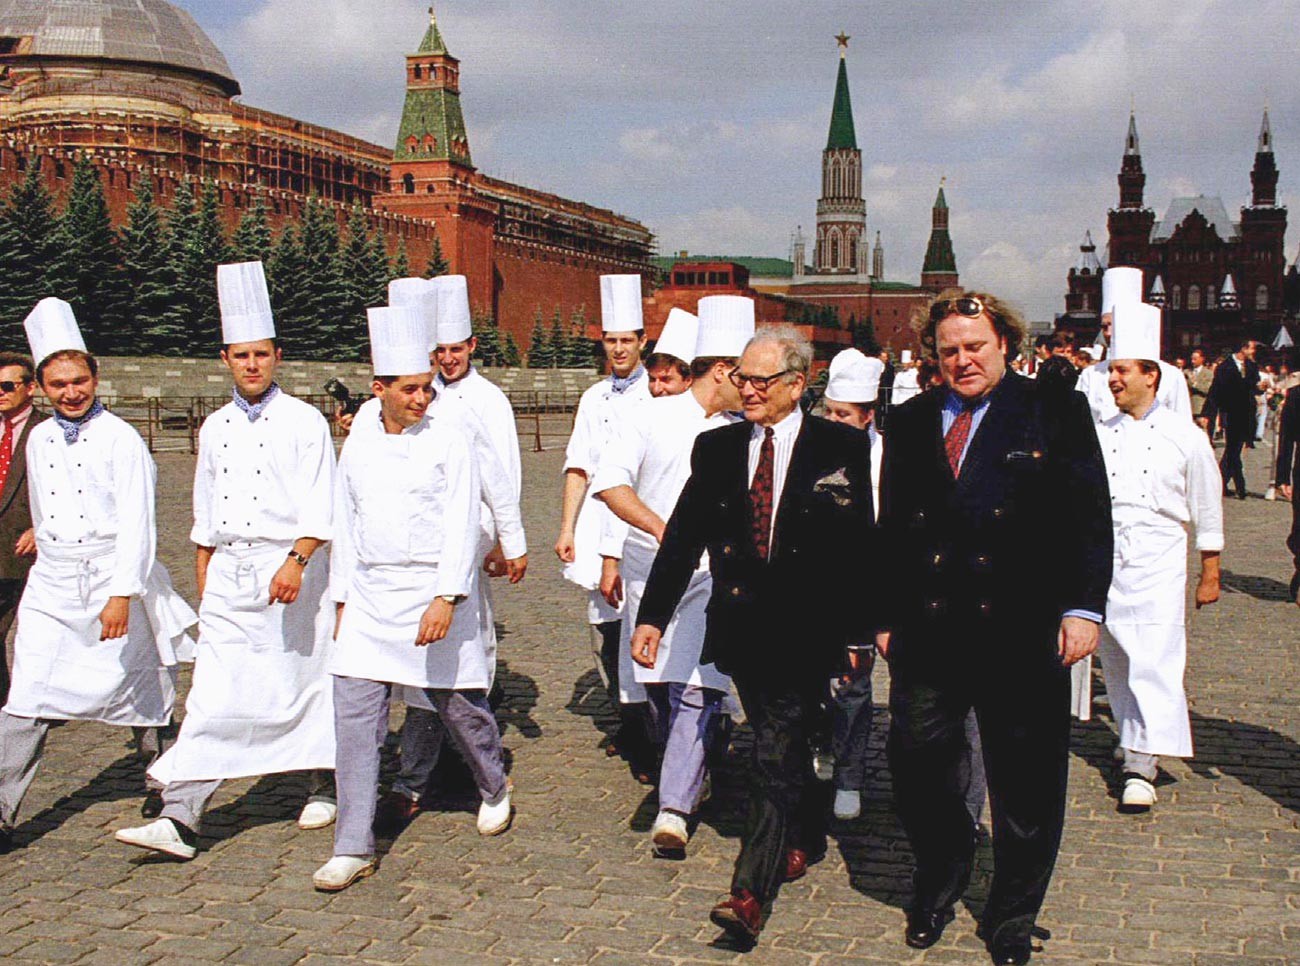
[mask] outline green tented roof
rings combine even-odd
[[[440,54],[445,55],[449,53],[439,30],[436,20],[432,20],[417,52],[418,54]]]
[[[932,231],[926,253],[922,273],[953,273],[957,271],[954,251],[950,237],[946,229],[936,229]]]
[[[948,207],[942,185],[940,186],[934,206],[935,209],[941,209],[946,210]]]
[[[830,127],[826,149],[857,149],[855,132],[847,74],[846,61],[841,57],[839,67]]]
[[[405,105],[395,153],[395,161],[440,160],[451,160],[468,165],[472,164],[459,96],[445,89],[413,89],[407,91]],[[463,152],[452,152],[452,145],[458,140],[465,146]],[[430,134],[433,139],[432,145],[427,144],[426,138]],[[413,136],[416,143],[412,148],[408,143]]]

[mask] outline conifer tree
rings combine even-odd
[[[540,307],[535,311],[534,324],[531,336],[527,359],[528,368],[550,368],[554,366],[551,344],[543,324],[542,314]]]
[[[231,257],[241,262],[254,261],[262,261],[265,265],[269,260],[274,247],[267,207],[264,199],[259,196],[243,215],[231,240]]]
[[[188,333],[196,330],[198,325],[198,302],[196,294],[201,269],[197,246],[198,215],[193,187],[182,179],[177,185],[167,220],[168,262],[176,283],[176,296],[175,307],[183,330]]]
[[[217,266],[231,261],[231,251],[222,227],[219,189],[215,182],[207,181],[204,186],[199,205],[193,240],[194,261],[191,266],[195,273],[196,286],[194,296],[195,315],[191,323],[191,337],[210,331],[219,322],[220,312],[216,281]]]
[[[119,353],[127,296],[120,267],[121,260],[99,173],[89,156],[82,154],[75,162],[72,182],[57,234],[58,257],[51,269],[61,296],[72,304],[85,340],[92,352],[111,354]]]
[[[0,216],[0,305],[0,339],[8,346],[26,345],[22,323],[36,302],[46,296],[58,294],[52,287],[51,267],[56,258],[58,227],[53,201],[40,174],[40,156],[29,158],[25,179],[13,188]]]
[[[304,326],[300,333],[307,341],[302,358],[329,358],[348,353],[355,345],[354,331],[347,323],[348,301],[343,279],[339,269],[339,234],[334,215],[313,195],[307,200],[299,227],[303,274],[300,279],[304,295]]]
[[[390,279],[410,277],[410,262],[405,237],[400,237],[390,273]]]
[[[174,268],[170,256],[171,251],[161,213],[154,202],[152,173],[147,171],[139,175],[134,200],[127,210],[127,222],[120,233],[124,276],[129,296],[125,336],[119,350],[129,354],[152,355],[178,355],[191,347],[180,309]]]
[[[339,353],[349,358],[364,358],[367,341],[366,308],[387,304],[388,263],[381,246],[376,250],[363,209],[357,204],[350,213],[347,229],[347,240],[339,250],[338,269],[345,307],[341,321]]]
[[[521,362],[521,356],[519,347],[512,333],[506,333],[501,364],[505,367],[514,368],[519,367]]]
[[[569,338],[564,328],[562,314],[558,305],[553,316],[551,326],[547,337],[549,357],[549,367],[558,368],[567,365],[569,350]]]
[[[277,323],[277,337],[287,357],[301,358],[300,351],[310,345],[310,334],[304,330],[308,316],[306,292],[303,283],[303,256],[297,226],[289,222],[284,227],[272,253],[268,274],[268,286],[271,291],[272,304]]]
[[[431,278],[447,274],[449,270],[449,264],[444,254],[439,235],[435,226],[433,230],[433,238],[429,260],[423,277]]]
[[[473,327],[477,342],[476,356],[481,365],[492,367],[503,365],[504,352],[499,329],[493,317],[485,313],[479,313],[474,316]]]

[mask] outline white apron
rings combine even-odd
[[[348,594],[334,654],[329,667],[330,674],[421,688],[454,689],[489,689],[493,676],[492,661],[479,631],[482,614],[476,591],[457,606],[446,638],[422,648],[415,644],[421,617],[433,599],[432,588],[436,585],[437,565],[409,563],[402,565],[357,566]]]
[[[642,685],[664,683],[682,683],[725,691],[730,690],[730,678],[716,669],[713,664],[699,664],[704,635],[707,605],[712,592],[712,581],[706,553],[700,567],[695,571],[679,604],[662,636],[654,668],[646,668],[630,660],[630,646],[634,620],[623,621],[623,643],[620,656],[627,655],[637,682]],[[625,547],[623,574],[627,613],[632,616],[637,613],[654,558],[643,548],[629,542]]]
[[[328,569],[325,553],[315,553],[305,569],[299,597],[292,605],[269,604],[270,583],[293,544],[278,541],[240,542],[219,545],[210,561],[199,615],[200,635],[192,685],[177,743],[150,768],[149,775],[160,782],[216,780],[312,769],[333,769],[335,760],[332,684],[326,669],[333,627],[333,604],[327,599]]]
[[[76,551],[43,545],[30,572],[18,610],[12,685],[5,711],[15,717],[91,721],[124,726],[164,726],[170,723],[174,702],[177,653],[185,651],[167,634],[181,634],[185,628],[165,627],[155,630],[144,602],[139,596],[130,598],[127,635],[102,642],[99,615],[107,602],[116,559],[114,542],[80,545]],[[183,620],[187,608],[179,599],[156,606],[155,615],[165,607]],[[151,573],[147,591],[154,594],[156,603],[166,596]]]
[[[1188,707],[1183,685],[1186,657],[1185,608],[1187,538],[1184,529],[1176,523],[1128,522],[1117,516],[1113,575],[1099,647],[1108,695],[1120,731],[1119,744],[1123,748],[1154,755],[1190,757],[1193,751]]]

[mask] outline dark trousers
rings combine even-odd
[[[1293,492],[1291,503],[1291,513],[1292,519],[1290,532],[1286,542],[1286,546],[1293,556],[1294,572],[1290,586],[1291,599],[1295,600],[1300,588],[1300,472],[1294,472],[1291,481]]]
[[[1242,461],[1242,448],[1254,439],[1254,421],[1237,416],[1228,418],[1226,422],[1224,450],[1219,465],[1225,491],[1230,481],[1235,485],[1238,497],[1247,493]]]
[[[11,679],[7,654],[6,641],[10,630],[14,622],[19,603],[26,583],[25,579],[2,579],[0,583],[0,708],[7,702]]]
[[[970,881],[974,847],[970,817],[964,797],[970,781],[965,722],[972,706],[978,719],[992,815],[994,875],[982,921],[986,940],[998,934],[1027,937],[1045,896],[1061,840],[1065,810],[1070,724],[1068,671],[1045,664],[1039,669],[1009,666],[965,674],[926,668],[891,669],[891,726],[888,747],[896,808],[915,854],[913,909],[940,910],[958,902]]]
[[[816,680],[803,687],[798,683],[736,672],[732,677],[754,737],[748,810],[732,882],[732,890],[747,889],[760,903],[766,916],[784,877],[786,849],[801,848],[812,858],[826,852],[826,814],[833,785],[815,781],[812,770],[812,741],[824,714],[820,691]]]

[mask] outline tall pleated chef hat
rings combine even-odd
[[[40,300],[23,322],[33,358],[38,364],[56,352],[67,350],[88,351],[77,322],[71,304],[60,299],[51,297]]]
[[[425,321],[409,308],[400,305],[367,309],[373,371],[376,376],[402,376],[424,373],[430,371],[428,331]]]
[[[407,308],[425,323],[427,333],[428,348],[430,352],[437,345],[438,337],[437,296],[431,280],[420,278],[409,277],[391,280],[388,286],[388,306]]]
[[[839,352],[830,362],[828,383],[825,392],[825,398],[844,403],[872,403],[878,399],[880,379],[885,366],[879,359],[868,357],[854,347]]]
[[[689,365],[696,356],[696,347],[699,329],[699,321],[698,317],[684,310],[674,307],[670,312],[659,338],[654,347],[654,352],[670,355]]]
[[[1143,301],[1143,278],[1141,269],[1129,267],[1114,267],[1104,270],[1102,281],[1101,314],[1111,313],[1118,303],[1139,303]]]
[[[739,358],[755,332],[755,308],[753,299],[741,296],[720,295],[701,298],[698,303],[699,331],[695,352],[695,358]]]
[[[222,322],[222,341],[227,345],[252,342],[276,338],[276,331],[263,264],[259,261],[219,265],[217,271],[217,285]]]
[[[473,334],[466,276],[461,275],[443,275],[430,280],[437,302],[437,345],[451,345],[467,341]]]
[[[1160,361],[1161,313],[1160,308],[1139,302],[1122,301],[1114,304],[1111,346],[1111,359],[1124,359]]]
[[[604,332],[633,332],[644,329],[642,310],[642,287],[641,276],[637,274],[605,275],[600,276],[602,327]]]

